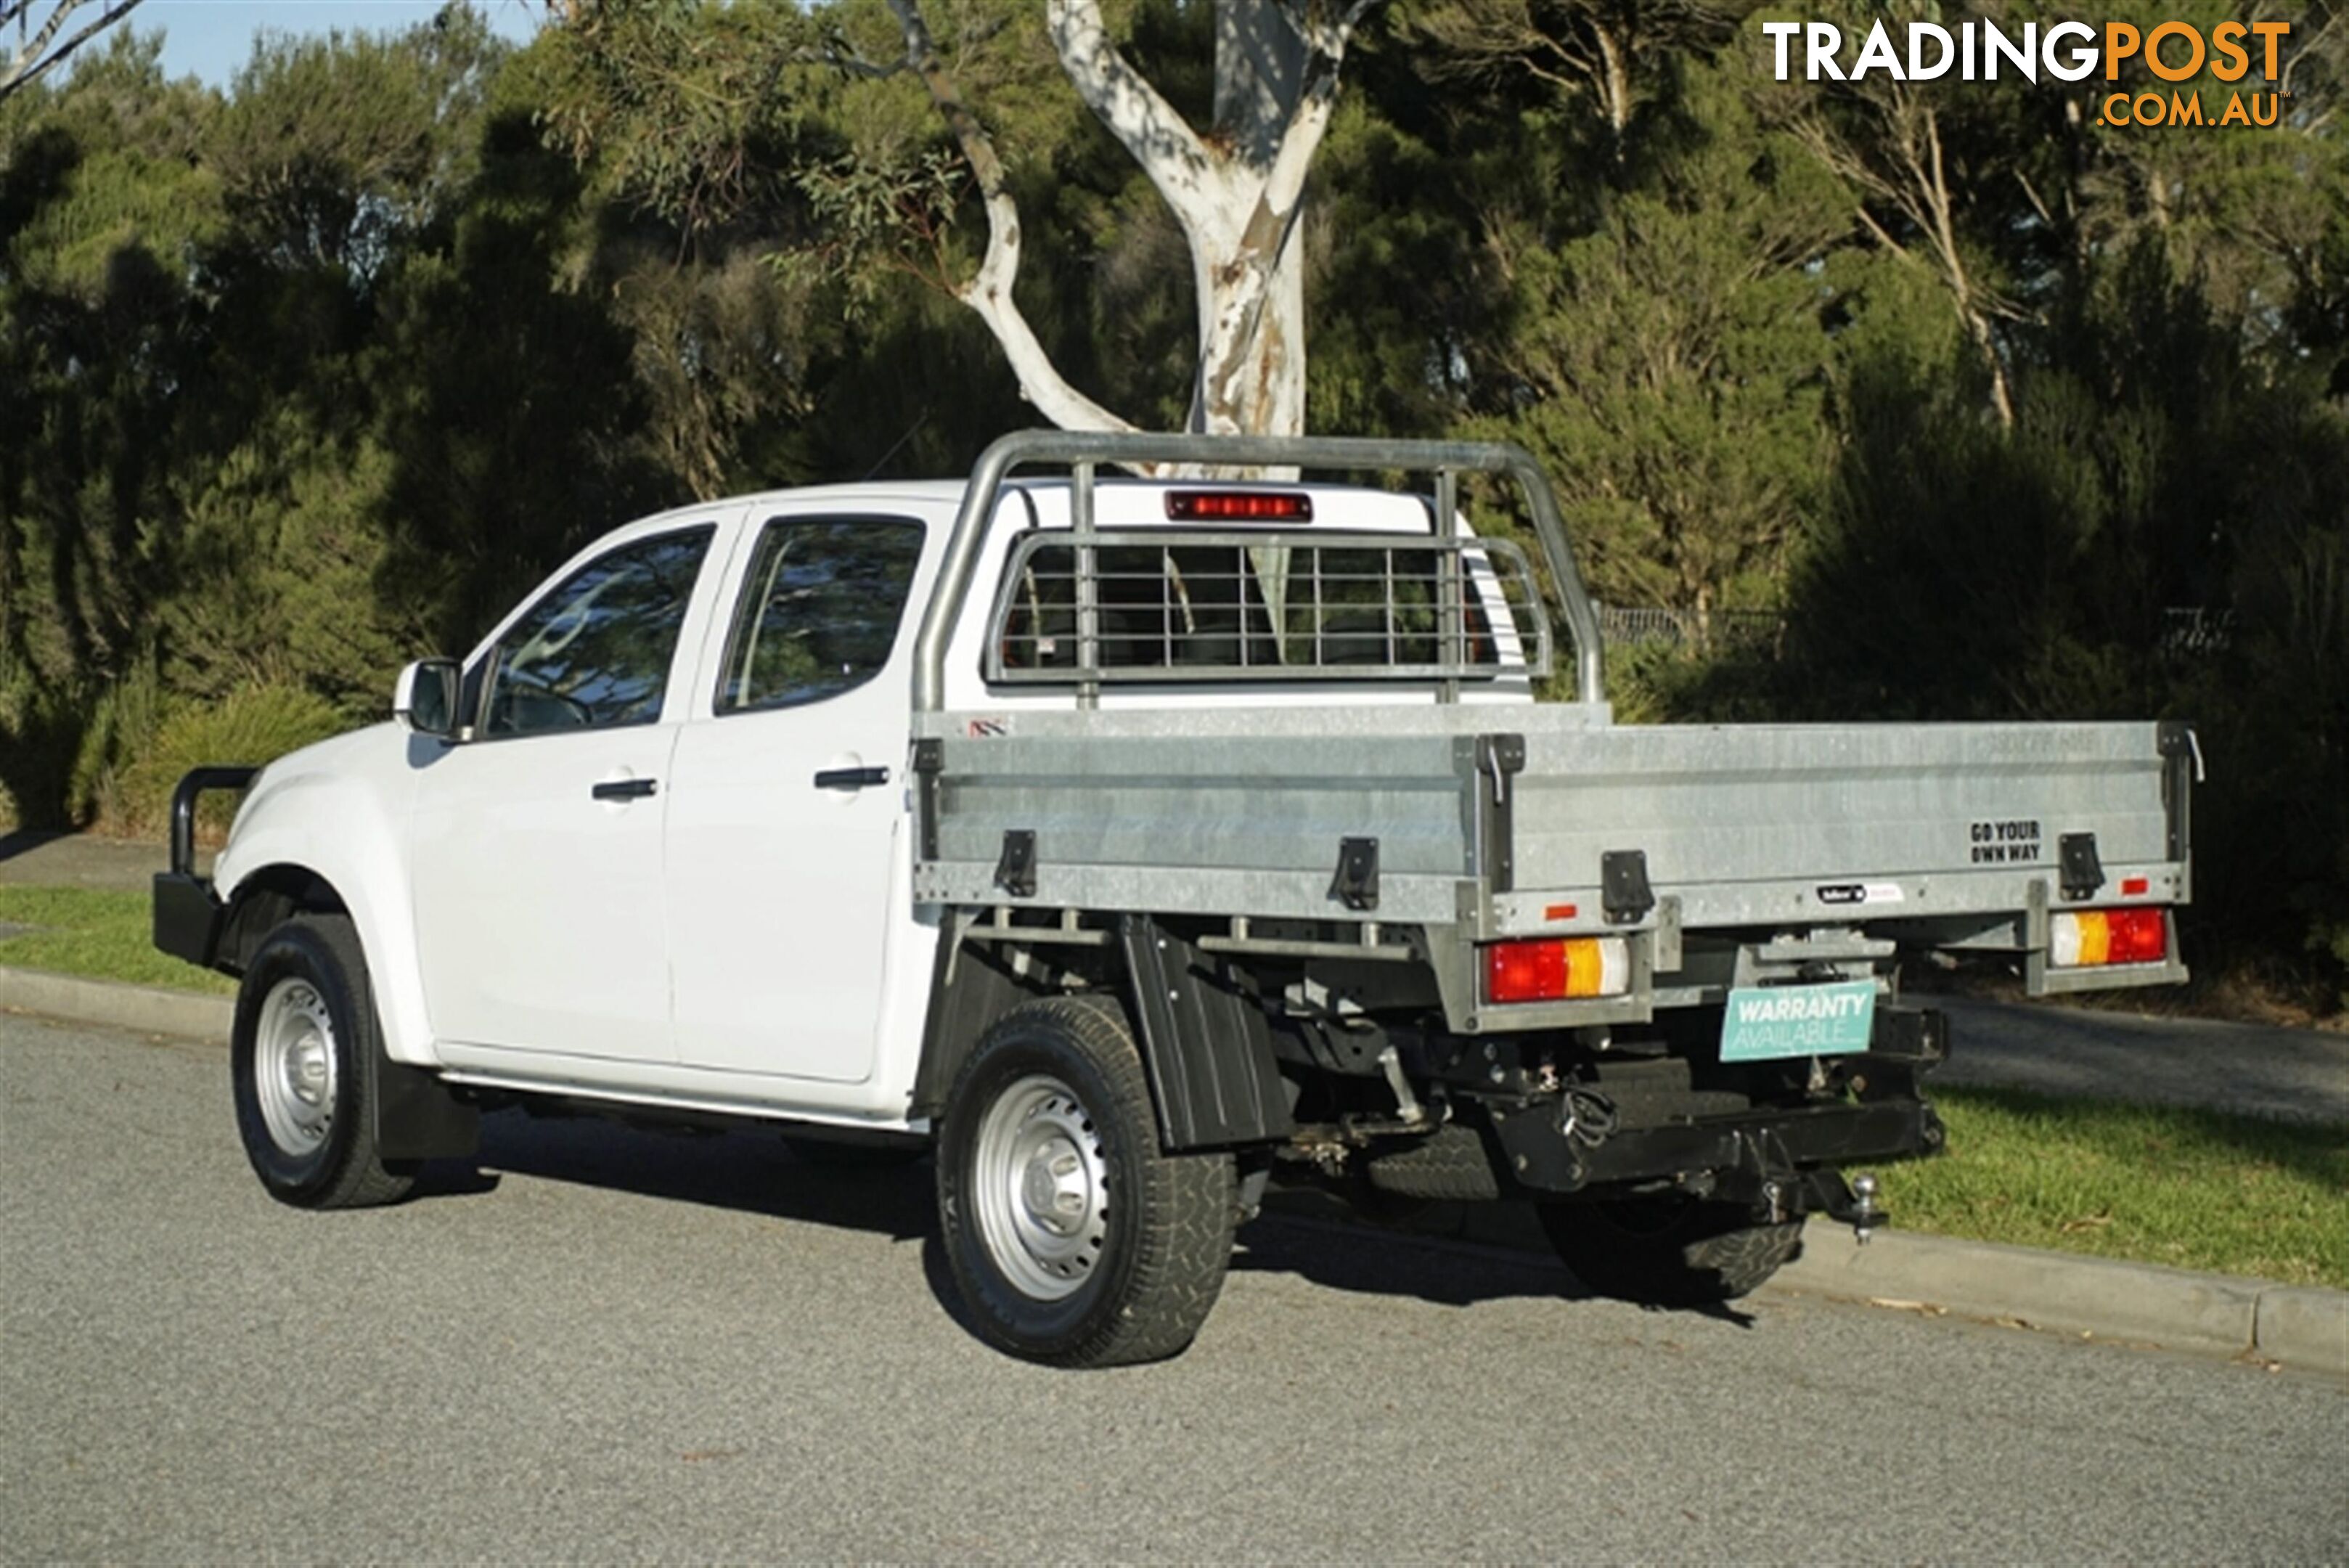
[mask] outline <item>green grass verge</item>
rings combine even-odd
[[[1882,1172],[1883,1196],[1896,1226],[1922,1231],[2307,1284],[2349,1288],[2349,1127],[2290,1125],[2204,1110],[2110,1103],[2005,1090],[1950,1088],[1930,1092],[1950,1129],[1948,1154]]]
[[[0,939],[0,965],[222,994],[234,992],[234,981],[158,951],[152,945],[150,898],[146,893],[120,890],[0,885],[0,927],[31,928]]]

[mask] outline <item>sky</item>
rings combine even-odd
[[[144,0],[124,23],[140,33],[164,32],[163,67],[171,75],[194,74],[212,85],[225,87],[237,68],[249,59],[255,32],[264,28],[297,34],[365,30],[398,30],[431,18],[440,8],[440,0]],[[531,35],[544,11],[534,0],[474,0],[501,35],[519,40]]]

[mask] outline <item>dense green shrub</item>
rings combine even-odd
[[[171,791],[189,769],[206,764],[261,764],[349,727],[333,706],[301,688],[273,684],[256,684],[237,689],[217,702],[181,704],[160,722],[149,746],[127,764],[102,776],[96,793],[105,828],[122,835],[154,836],[166,828]],[[208,831],[224,830],[233,807],[226,798],[216,795],[206,800],[202,826]]]

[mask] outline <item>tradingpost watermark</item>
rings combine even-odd
[[[2283,83],[2283,55],[2292,25],[2285,21],[2223,21],[2206,29],[2177,19],[2145,27],[2119,21],[2023,23],[2011,31],[1986,18],[1951,26],[1927,21],[1909,21],[1901,45],[1885,20],[1873,23],[1847,64],[1846,30],[1826,21],[1762,23],[1762,32],[1772,40],[1775,78],[1787,82],[1798,67],[1807,81],[1859,82],[1873,75],[1901,82],[2008,80],[2118,83],[2132,60],[2166,87],[2113,88],[2096,99],[2097,122],[2114,126],[2275,126],[2290,92]],[[2205,76],[2217,86],[2209,99],[2196,81]]]

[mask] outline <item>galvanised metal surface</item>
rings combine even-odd
[[[911,697],[916,714],[936,712],[944,706],[944,663],[948,642],[962,616],[987,530],[1008,474],[1023,464],[1071,464],[1078,479],[1074,534],[1090,534],[1092,471],[1099,464],[1417,472],[1436,476],[1438,493],[1448,495],[1458,472],[1502,473],[1515,481],[1526,501],[1564,618],[1577,646],[1577,693],[1581,701],[1596,703],[1604,696],[1598,614],[1582,584],[1547,475],[1524,448],[1506,443],[1402,441],[1362,438],[1225,436],[1029,431],[1006,435],[988,447],[975,466],[916,639]]]
[[[1340,836],[1379,837],[1381,870],[1458,876],[1469,871],[1463,774],[1454,758],[1466,741],[1445,735],[1174,738],[1123,733],[1109,710],[1103,732],[1091,737],[1020,734],[980,740],[946,740],[936,849],[939,860],[996,860],[1005,830],[1033,831],[1041,865],[1256,870],[1333,868]]]
[[[1930,945],[2023,949],[2033,992],[2183,978],[2173,956],[2122,972],[2055,973],[2045,961],[2051,906],[2119,894],[2121,877],[2143,880],[2133,896],[2168,904],[2190,896],[2187,795],[2200,763],[2189,728],[2173,724],[1614,727],[1602,699],[1596,612],[1581,585],[1547,479],[1525,452],[1508,445],[1026,432],[996,442],[975,469],[917,639],[913,692],[919,825],[913,893],[923,903],[1352,921],[1417,927],[1455,1026],[1476,1027],[1468,944],[1524,931],[1599,929],[1632,933],[1633,993],[1602,1002],[1547,1004],[1516,1016],[1590,1023],[1707,995],[1705,982],[1650,986],[1649,974],[1678,973],[1683,932],[1705,927],[1859,928]],[[1523,490],[1577,653],[1578,703],[1555,707],[1492,700],[1526,691],[1523,679],[1467,682],[1451,667],[1432,670],[1434,702],[1102,712],[1104,625],[1094,470],[1102,464],[1424,472],[1435,477],[1435,549],[1450,549],[1458,473],[1507,473]],[[944,649],[965,607],[984,535],[1009,472],[1035,462],[1071,466],[1070,589],[1081,670],[1072,712],[942,713]],[[1374,851],[1378,892],[1368,903],[1338,873]],[[1147,677],[1213,692],[1217,672],[1151,669]],[[1271,530],[1266,548],[1298,548],[1309,535]],[[1162,629],[1163,665],[1177,661],[1172,632]]]
[[[2180,896],[2184,866],[2168,855],[2164,755],[2153,724],[1609,727],[1584,708],[1484,706],[1256,711],[1206,714],[1100,711],[1019,716],[1013,732],[970,738],[983,715],[940,715],[927,724],[941,744],[936,853],[916,862],[916,896],[941,901],[1004,902],[986,883],[1007,830],[1035,834],[1038,905],[1330,919],[1346,916],[1330,886],[1342,836],[1379,839],[1382,920],[1461,918],[1444,885],[1479,878],[1478,792],[1493,785],[1475,767],[1475,735],[1522,734],[1526,765],[1511,778],[1515,887],[1480,886],[1521,922],[1546,891],[1594,906],[1605,852],[1640,850],[1655,891],[1679,897],[1684,923],[1822,922],[2024,913],[2033,887],[2054,882],[2062,836],[2093,832],[2110,887],[2124,873],[2156,879],[2148,896]],[[1419,878],[1408,915],[1399,903],[1405,877]]]
[[[2031,909],[2034,888],[2044,892],[2053,870],[2045,866],[2032,869],[1926,873],[1865,879],[1873,896],[1865,905],[1837,901],[1857,878],[1795,877],[1755,882],[1651,882],[1660,901],[1674,901],[1680,923],[1687,927],[1801,926],[1865,922],[1872,929],[1890,921],[1919,929],[1957,922],[1926,933],[1930,946],[2006,950],[2034,945]],[[1495,895],[1480,938],[1619,929],[1607,923],[1599,904],[1600,888],[1596,882]],[[2182,902],[2180,868],[2173,863],[2106,863],[2107,901],[2124,878],[2145,877],[2148,902]]]
[[[1094,739],[1111,733],[1122,738],[1153,737],[1182,740],[1281,739],[1305,748],[1290,753],[1291,773],[1299,761],[1310,765],[1320,753],[1309,748],[1324,739],[1352,737],[1381,741],[1431,736],[1446,737],[1522,732],[1533,713],[1548,731],[1606,728],[1612,721],[1609,704],[1546,703],[1534,707],[1520,683],[1512,701],[1485,701],[1472,689],[1456,706],[1409,701],[1386,692],[1382,702],[1325,706],[1236,706],[1114,710],[1114,730],[1103,730],[1105,713],[1025,707],[999,711],[964,711],[916,714],[912,720],[915,737],[988,743],[1004,737]]]
[[[2105,863],[2165,860],[2164,760],[2153,723],[1627,727],[1553,734],[1538,723],[1526,726],[1527,765],[1516,781],[1516,880],[1529,888],[1594,883],[1605,850],[1644,849],[1651,882],[1691,887],[1786,879],[1871,878],[2023,866],[2054,871],[2061,835],[2094,832]]]
[[[1034,895],[1014,899],[995,884],[996,857],[916,862],[912,894],[916,902],[967,906],[1061,909],[1137,913],[1226,915],[1360,919],[1330,895],[1338,851],[1335,838],[1330,841],[1330,866],[1314,871],[1190,868],[1173,864],[1126,867],[1039,860]],[[1445,924],[1460,918],[1464,895],[1473,901],[1475,885],[1454,877],[1381,874],[1380,904],[1372,918],[1384,923]],[[1039,856],[1050,852],[1040,835]]]

